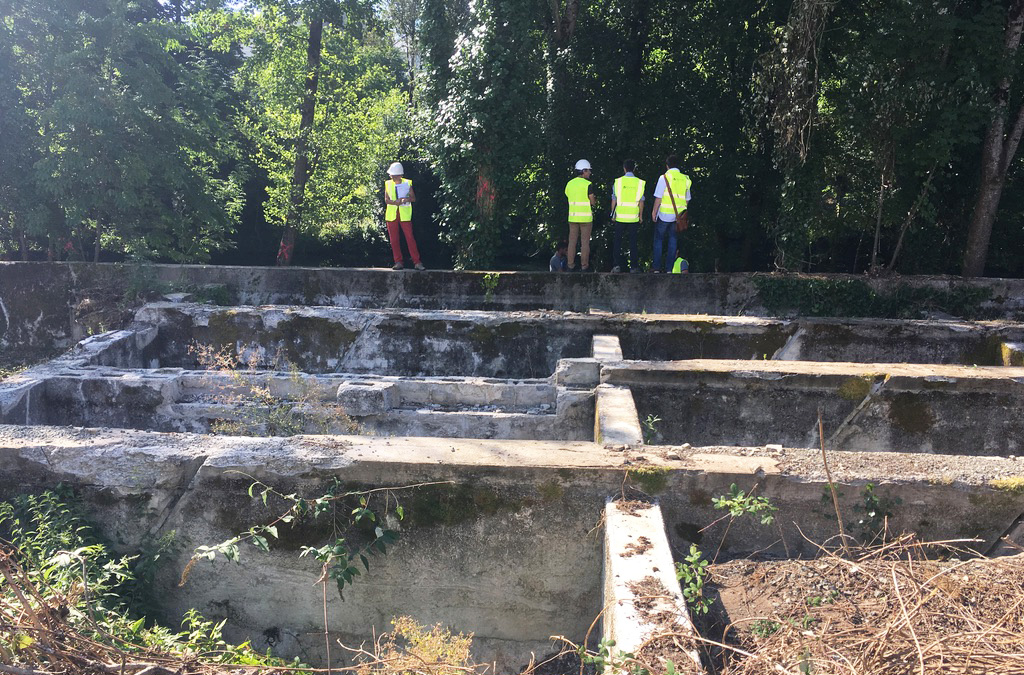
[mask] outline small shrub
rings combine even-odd
[[[22,496],[0,504],[0,552],[0,569],[4,583],[0,584],[0,622],[5,624],[0,632],[0,661],[9,666],[22,667],[23,672],[51,672],[55,663],[75,664],[74,673],[111,672],[109,664],[156,659],[192,664],[236,664],[262,666],[300,666],[253,651],[247,644],[230,645],[222,637],[223,622],[209,621],[193,610],[186,615],[180,632],[147,622],[147,616],[138,616],[129,601],[139,567],[139,557],[114,556],[85,520],[68,490],[56,490],[33,496]],[[46,640],[39,639],[39,621],[45,622]],[[182,671],[169,664],[167,672]]]
[[[658,425],[662,420],[660,417],[649,413],[642,422],[643,441],[645,445],[651,445],[658,436]]]
[[[374,658],[363,660],[356,668],[357,675],[395,675],[401,673],[427,673],[431,675],[461,675],[475,671],[470,654],[473,635],[455,634],[438,624],[428,628],[420,625],[407,615],[392,620],[393,630],[378,644]]]
[[[713,602],[704,593],[705,585],[709,578],[708,561],[702,559],[702,553],[695,544],[691,544],[689,552],[685,557],[683,562],[675,562],[677,580],[681,583],[682,593],[691,610],[698,614],[707,614]]]
[[[885,539],[887,534],[888,520],[894,516],[893,510],[902,503],[902,499],[885,497],[877,494],[873,483],[867,483],[861,493],[862,501],[860,505],[855,506],[854,510],[862,514],[856,523],[854,529],[858,531],[863,542],[869,544]]]
[[[754,636],[761,638],[766,638],[776,633],[782,629],[782,623],[768,619],[758,619],[752,623],[751,632]]]
[[[497,289],[500,279],[499,273],[485,273],[482,278],[481,283],[483,289],[485,293],[485,302],[491,302]]]

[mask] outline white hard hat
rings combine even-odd
[[[590,163],[585,159],[581,159],[576,162],[575,167],[577,171],[587,170],[591,169]]]
[[[392,176],[399,175],[404,175],[404,168],[400,162],[394,162],[389,166],[388,170],[388,174]]]

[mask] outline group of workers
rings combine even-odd
[[[677,155],[669,155],[666,160],[666,171],[659,178],[655,188],[651,217],[654,223],[653,272],[686,272],[688,266],[677,250],[677,232],[686,229],[686,209],[691,196],[691,179],[680,171]],[[643,222],[646,182],[634,175],[635,161],[627,158],[623,164],[623,175],[615,179],[612,187],[611,212],[614,225],[614,272],[641,272],[637,243],[639,226]],[[561,242],[549,265],[550,271],[575,271],[577,242],[580,246],[580,271],[590,271],[590,242],[596,198],[591,180],[592,168],[588,160],[582,159],[575,163],[576,176],[566,184],[565,193],[568,203],[568,242]],[[405,265],[400,239],[403,234],[415,269],[425,270],[412,231],[412,205],[416,198],[411,179],[405,178],[402,163],[393,162],[388,169],[389,178],[384,187],[386,209],[385,219],[394,261],[393,270],[403,270]],[[627,265],[623,241],[626,230],[629,235],[629,256]]]
[[[691,179],[680,171],[678,157],[670,154],[666,159],[666,171],[659,178],[654,191],[654,201],[650,212],[654,227],[652,272],[669,272],[681,273],[688,271],[688,264],[677,251],[677,233],[688,227],[686,212],[691,195]],[[615,228],[613,249],[614,261],[613,273],[641,271],[637,242],[639,227],[644,218],[646,181],[634,176],[635,160],[628,159],[623,162],[623,175],[615,179],[612,187],[611,204],[611,218]],[[548,266],[551,271],[575,271],[577,240],[580,245],[580,271],[590,271],[590,242],[596,198],[591,180],[592,170],[589,161],[582,159],[575,164],[576,176],[567,183],[565,193],[568,203],[569,236],[567,242],[560,242],[558,250]],[[629,256],[627,265],[623,241],[626,230],[629,235]]]

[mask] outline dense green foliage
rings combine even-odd
[[[344,7],[336,3],[257,2],[247,11],[207,12],[197,17],[197,23],[207,27],[217,48],[228,50],[244,47],[246,54],[234,75],[234,85],[244,99],[234,123],[252,148],[251,161],[268,176],[267,199],[263,211],[268,221],[281,225],[286,217],[300,118],[297,102],[301,99],[306,61],[307,20],[314,12],[335,20],[325,21],[317,102],[309,140],[313,164],[303,212],[306,231],[327,234],[354,227],[364,227],[379,214],[377,192],[383,179],[380,170],[396,157],[406,128],[404,100],[395,77],[400,68],[397,55],[374,24],[364,25],[366,19],[346,20],[346,15],[368,17],[370,10],[353,2]]]
[[[694,183],[690,230],[679,243],[694,272],[768,270],[853,272],[958,273],[965,260],[969,228],[992,229],[977,240],[988,251],[986,273],[1019,277],[1024,246],[1024,179],[1017,143],[1024,128],[1024,62],[1014,19],[1024,13],[1020,0],[869,0],[702,0],[682,6],[644,0],[384,0],[250,0],[246,2],[131,0],[0,1],[0,253],[10,257],[141,257],[164,260],[263,263],[272,262],[286,222],[298,230],[297,263],[381,263],[389,258],[380,223],[386,166],[399,158],[418,187],[414,223],[429,266],[542,267],[554,242],[566,235],[565,183],[577,158],[591,160],[599,202],[593,235],[599,270],[611,267],[610,188],[625,158],[634,158],[651,198],[666,155],[677,152]],[[641,229],[642,255],[650,246],[650,222]]]
[[[229,645],[220,634],[225,622],[208,621],[193,609],[183,619],[181,631],[172,631],[136,613],[141,609],[150,609],[139,601],[144,599],[147,580],[166,542],[140,558],[114,556],[84,519],[70,494],[60,490],[0,502],[0,565],[7,583],[0,584],[0,619],[6,626],[0,633],[0,661],[11,666],[41,667],[47,670],[73,663],[83,672],[98,672],[109,661],[158,659],[169,667],[191,665],[234,664],[260,666],[299,666],[255,652],[247,644]],[[28,616],[45,616],[50,634],[21,622]],[[66,650],[75,649],[74,660],[65,659]],[[5,558],[11,553],[14,564]]]
[[[189,46],[190,28],[159,20],[156,7],[122,0],[47,2],[5,2],[0,3],[5,98],[9,101],[0,135],[11,148],[4,158],[0,194],[0,223],[70,257],[94,257],[101,247],[143,257],[160,257],[183,261],[202,261],[224,244],[237,216],[240,193],[237,177],[224,164],[234,153],[224,105],[225,92],[216,61]]]

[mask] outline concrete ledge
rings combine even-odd
[[[674,573],[674,560],[670,549],[660,508],[656,505],[630,502],[628,507],[621,502],[609,501],[605,508],[604,585],[604,613],[602,617],[603,638],[615,640],[615,651],[638,655],[644,643],[667,630],[696,638],[697,633]],[[688,650],[672,661],[678,673],[704,673],[697,650]],[[664,672],[665,662],[650,665],[661,666],[656,672]],[[607,675],[614,675],[613,671],[606,671]]]
[[[675,361],[626,361],[602,366],[601,381],[608,384],[625,385],[658,383],[663,385],[684,384],[698,378],[712,379],[721,376],[748,381],[777,382],[800,386],[812,383],[826,383],[852,377],[890,377],[892,387],[900,383],[916,383],[927,381],[933,389],[949,388],[962,389],[966,387],[986,391],[1024,391],[1024,368],[986,367],[960,365],[791,361],[768,361],[713,359],[694,359]]]
[[[596,335],[593,337],[592,352],[592,357],[599,361],[621,361],[623,358],[622,350],[617,336],[611,335]]]
[[[606,447],[617,446],[634,446],[643,444],[643,436],[636,407],[631,393],[628,388],[600,385],[595,390],[596,402],[595,429],[594,436],[596,442]]]

